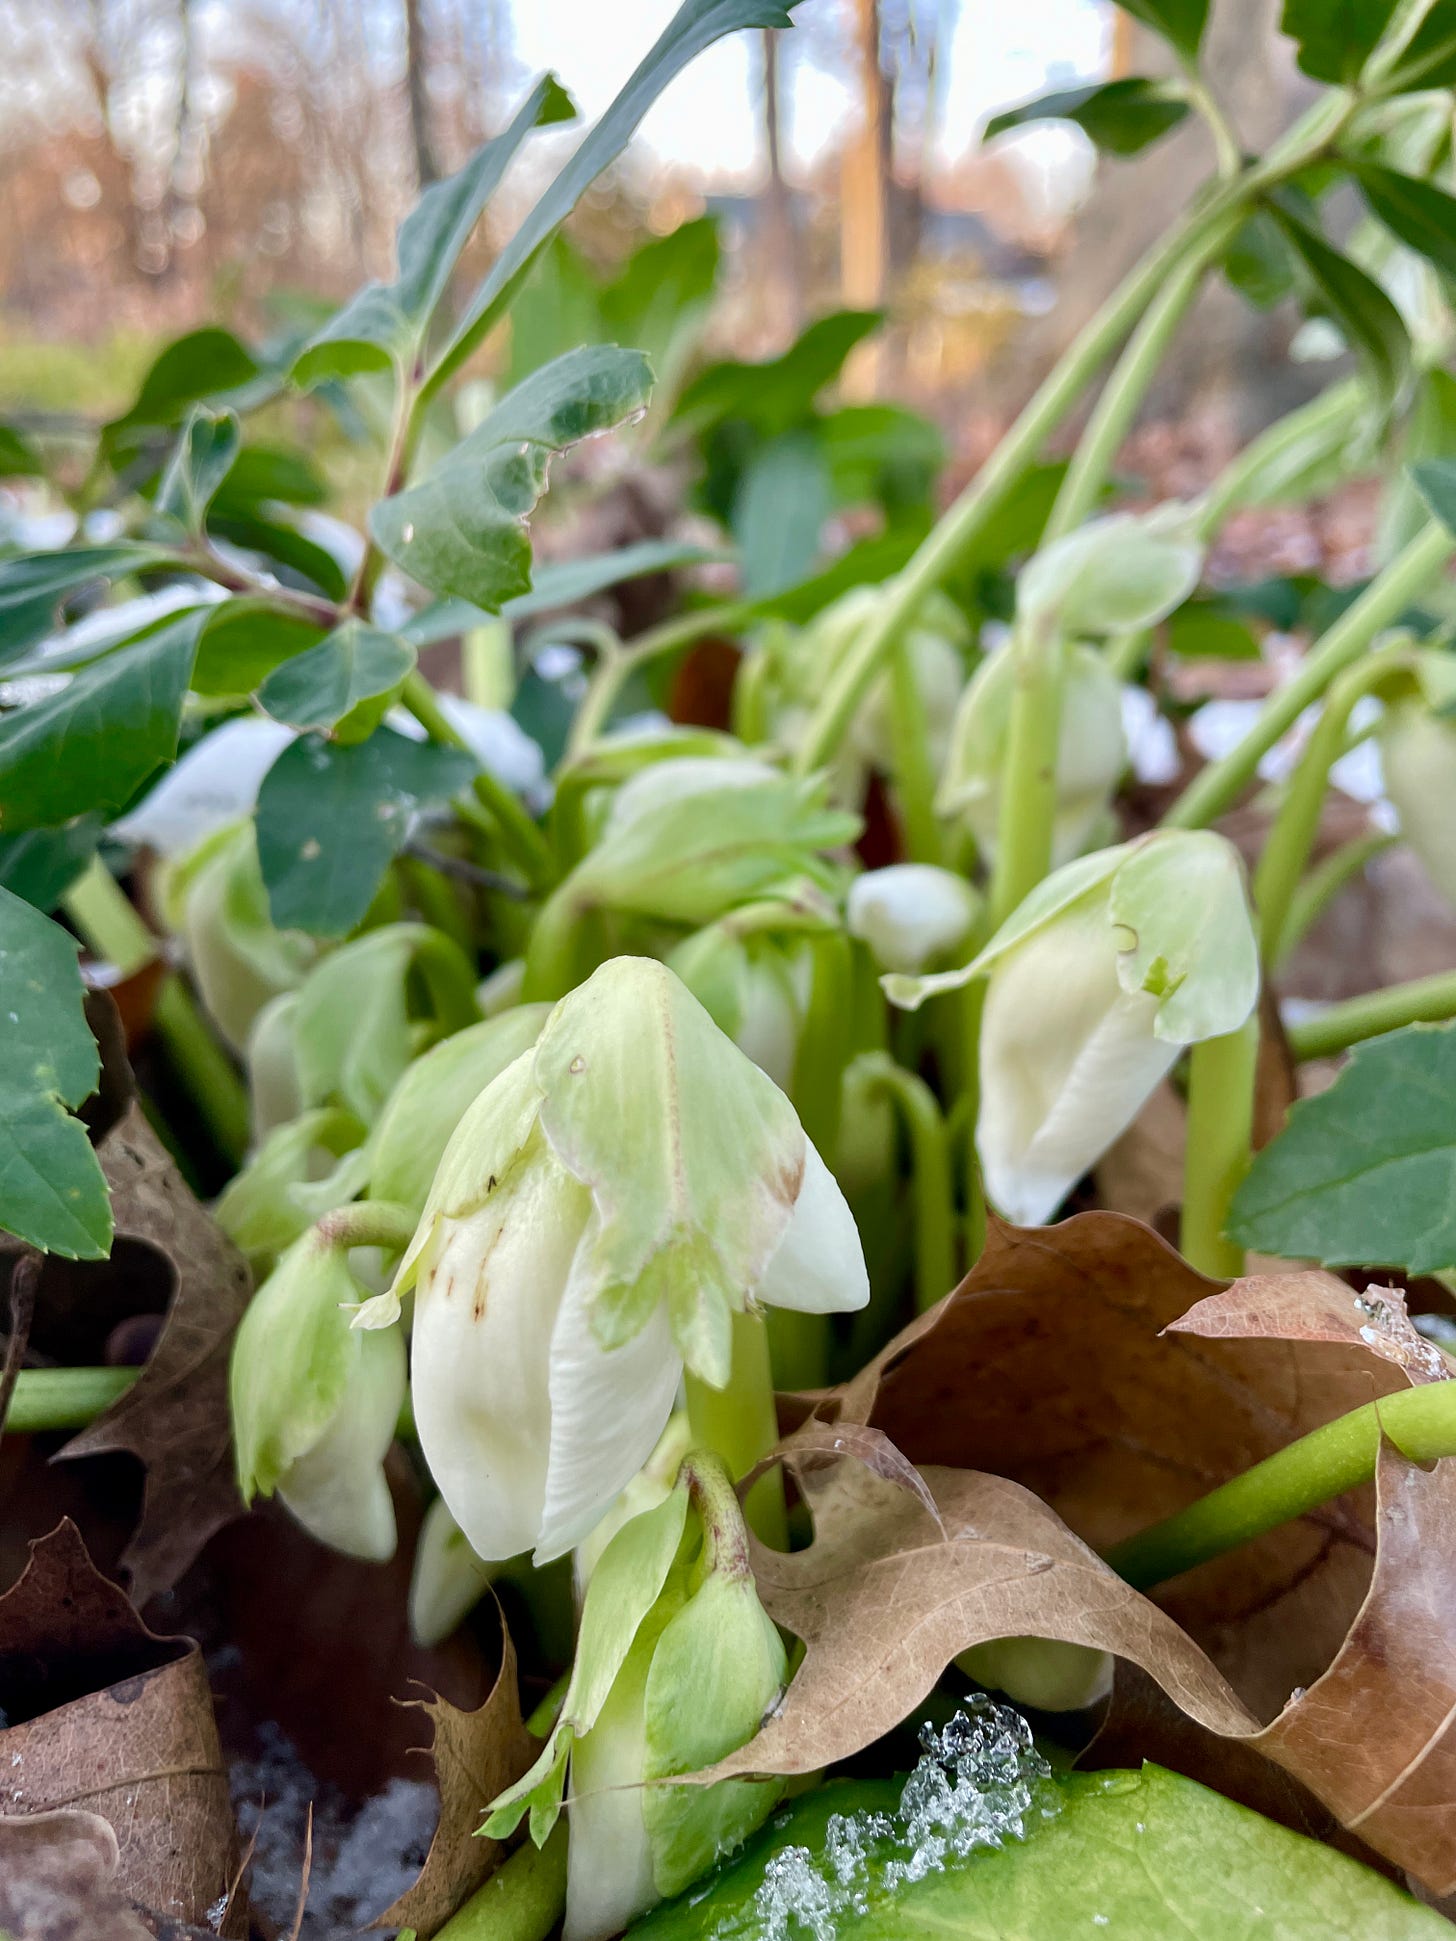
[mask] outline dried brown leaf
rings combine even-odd
[[[11,1722],[0,1733],[0,1769],[5,1775],[5,1803],[11,1814],[40,1814],[78,1806],[107,1820],[117,1838],[117,1891],[172,1920],[199,1921],[230,1885],[237,1842],[202,1655],[190,1640],[159,1638],[145,1627],[121,1589],[96,1572],[75,1525],[65,1522],[33,1546],[27,1571],[0,1601],[0,1712]],[[245,1910],[223,1932],[246,1932]]]
[[[117,1837],[109,1823],[95,1813],[71,1809],[25,1816],[0,1816],[0,1931],[12,1941],[149,1941],[149,1929],[128,1909],[114,1884],[118,1861]]]
[[[539,1748],[521,1718],[514,1647],[502,1617],[502,1655],[499,1675],[485,1703],[474,1711],[462,1711],[441,1698],[408,1702],[427,1715],[433,1728],[433,1755],[442,1806],[439,1823],[418,1880],[374,1924],[381,1927],[412,1926],[430,1935],[491,1875],[506,1853],[502,1843],[476,1835],[486,1806],[526,1771]]]
[[[1184,1103],[1171,1084],[1165,1081],[1152,1093],[1138,1116],[1108,1149],[1093,1171],[1098,1200],[1104,1208],[1153,1224],[1159,1216],[1176,1209],[1181,1202],[1187,1115]]]
[[[1252,1276],[1236,1281],[1223,1291],[1204,1298],[1170,1325],[1170,1331],[1220,1340],[1270,1338],[1294,1341],[1331,1342],[1366,1349],[1397,1366],[1412,1384],[1452,1378],[1453,1365],[1437,1346],[1420,1335],[1410,1321],[1402,1289],[1372,1284],[1359,1292],[1334,1275],[1319,1271]]]
[[[806,1654],[779,1710],[750,1744],[712,1768],[712,1775],[807,1772],[846,1758],[891,1730],[928,1695],[946,1665],[965,1649],[1001,1637],[1033,1635],[1115,1652],[1144,1666],[1185,1710],[1217,1732],[1248,1733],[1257,1725],[1206,1657],[1169,1617],[1122,1581],[1028,1490],[992,1474],[932,1468],[923,1476],[937,1503],[936,1519],[908,1500],[904,1490],[848,1460],[831,1470],[811,1468],[801,1480],[815,1517],[815,1543],[790,1555],[754,1546],[754,1572],[766,1610],[805,1643]]]
[[[174,1283],[162,1329],[137,1384],[60,1452],[67,1459],[125,1450],[145,1464],[147,1479],[140,1524],[122,1559],[138,1604],[175,1584],[211,1535],[243,1510],[234,1475],[227,1387],[231,1340],[250,1293],[250,1279],[243,1258],[188,1189],[169,1156],[134,1103],[100,1143],[98,1154],[111,1189],[118,1239],[145,1243],[166,1258]]]

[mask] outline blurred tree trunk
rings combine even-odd
[[[430,105],[427,82],[428,45],[421,13],[421,0],[404,0],[406,74],[411,134],[415,164],[417,188],[421,191],[441,177],[432,136]]]
[[[768,282],[774,294],[780,335],[787,339],[797,335],[802,323],[803,303],[793,208],[782,162],[782,113],[780,79],[780,43],[777,29],[762,29],[763,88],[762,99],[767,168],[767,179],[763,198],[764,258]]]
[[[887,293],[889,206],[893,111],[891,86],[880,59],[880,12],[878,0],[853,0],[853,50],[860,97],[859,122],[843,153],[841,189],[841,296],[847,308],[881,308]],[[849,373],[851,388],[863,394],[873,392],[879,377],[878,346],[872,341],[854,354]]]
[[[1072,339],[1135,263],[1173,221],[1212,171],[1212,148],[1204,129],[1191,118],[1181,129],[1132,160],[1099,157],[1094,191],[1075,223],[1074,243],[1056,276],[1056,302],[1043,327],[1027,334],[1029,355],[1012,388],[1022,391]],[[1217,276],[1210,278],[1148,403],[1149,414],[1162,417],[1197,411],[1222,420],[1240,439],[1313,389],[1284,361],[1292,322],[1288,313],[1259,313]],[[1276,34],[1281,0],[1215,0],[1204,51],[1203,72],[1237,130],[1246,152],[1261,153],[1293,118],[1310,91],[1294,67],[1290,46]],[[1131,21],[1115,47],[1118,70],[1134,74],[1167,73],[1173,64],[1165,44],[1150,30]]]

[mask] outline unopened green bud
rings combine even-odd
[[[270,1271],[277,1257],[324,1215],[356,1197],[368,1168],[364,1126],[351,1112],[335,1106],[308,1111],[272,1131],[254,1156],[229,1183],[214,1207],[214,1218],[246,1256],[257,1280]]]
[[[1069,861],[1086,847],[1116,790],[1127,763],[1121,684],[1100,652],[1078,643],[1065,656],[1056,777],[1056,807],[1053,828],[1053,866]],[[1014,648],[995,653],[984,662],[961,697],[936,804],[941,817],[964,819],[984,856],[994,860],[1017,670]]]
[[[966,880],[947,870],[927,864],[896,864],[863,874],[851,884],[847,904],[847,923],[851,934],[865,942],[881,971],[918,973],[934,960],[942,961],[964,942],[978,916],[981,898]]]
[[[254,1144],[260,1144],[276,1128],[295,1118],[305,1107],[298,1071],[294,1027],[297,993],[289,990],[270,1000],[257,1015],[249,1032],[245,1053],[251,1108],[251,1131]]]
[[[1171,503],[1146,514],[1118,513],[1096,519],[1036,553],[1017,582],[1017,621],[1041,634],[1073,638],[1085,635],[1107,635],[1152,626],[1179,606],[1196,587],[1202,570],[1203,547],[1197,536],[1197,509]]]
[[[715,1024],[783,1090],[790,1089],[812,980],[812,965],[802,948],[796,950],[768,934],[738,935],[729,919],[696,932],[673,952],[668,963],[714,1020]]]
[[[300,933],[280,931],[273,925],[257,856],[251,819],[210,835],[191,856],[173,867],[164,885],[164,900],[176,923],[204,1006],[231,1048],[242,1051],[255,1018],[272,997],[298,987],[316,956],[318,946]]]
[[[405,1349],[398,1332],[370,1335],[351,1328],[351,1314],[366,1294],[350,1270],[348,1252],[317,1227],[288,1249],[246,1309],[232,1349],[230,1391],[239,1483],[244,1502],[276,1492],[311,1535],[345,1553],[378,1562],[394,1554],[395,1516],[383,1467],[405,1391]]]
[[[436,1497],[425,1513],[416,1545],[408,1603],[410,1631],[415,1642],[423,1648],[431,1648],[448,1638],[480,1599],[492,1581],[493,1567],[478,1558],[441,1497]]]
[[[1423,698],[1410,697],[1387,706],[1378,737],[1386,795],[1399,815],[1401,834],[1446,902],[1456,908],[1456,713],[1437,712]]]
[[[989,1641],[957,1656],[956,1667],[988,1690],[1004,1692],[1015,1704],[1051,1713],[1082,1710],[1105,1699],[1112,1689],[1114,1662],[1110,1653],[1087,1646],[1035,1637],[1012,1637]]]

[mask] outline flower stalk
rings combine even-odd
[[[738,1481],[775,1447],[779,1434],[768,1332],[763,1314],[748,1311],[734,1315],[732,1323],[732,1365],[727,1387],[717,1390],[689,1371],[685,1376],[689,1421],[694,1441],[718,1458],[730,1477]],[[782,1471],[774,1467],[757,1480],[745,1499],[744,1515],[762,1542],[781,1550],[789,1547]]]
[[[1236,1031],[1196,1043],[1190,1053],[1184,1184],[1179,1250],[1194,1269],[1215,1278],[1232,1278],[1244,1271],[1244,1251],[1224,1235],[1233,1194],[1250,1166],[1259,1040],[1257,1011]]]
[[[1414,1023],[1443,1021],[1456,1017],[1456,972],[1443,972],[1360,995],[1328,1006],[1316,1015],[1285,1027],[1291,1053],[1298,1062],[1337,1055],[1355,1044]]]

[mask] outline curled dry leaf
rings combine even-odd
[[[169,1921],[200,1922],[229,1888],[235,1867],[236,1838],[203,1660],[190,1640],[159,1638],[145,1627],[123,1592],[94,1569],[75,1526],[67,1522],[32,1546],[31,1562],[18,1583],[0,1599],[0,1713],[11,1722],[0,1733],[0,1770],[4,1775],[6,1809],[13,1815],[48,1814],[59,1807],[82,1808],[107,1822],[116,1837],[116,1890]],[[245,1909],[234,1909],[223,1933],[247,1933]]]
[[[1403,1290],[1374,1284],[1358,1291],[1331,1273],[1312,1271],[1300,1273],[1282,1272],[1239,1279],[1224,1291],[1203,1298],[1169,1326],[1172,1331],[1215,1340],[1269,1338],[1293,1341],[1329,1342],[1364,1348],[1392,1363],[1414,1384],[1451,1378],[1456,1369],[1438,1346],[1420,1335],[1409,1320]]]
[[[475,1711],[462,1711],[441,1698],[412,1702],[429,1717],[434,1732],[433,1755],[441,1803],[440,1819],[421,1873],[412,1887],[377,1918],[376,1927],[417,1927],[423,1935],[431,1934],[490,1876],[505,1855],[503,1843],[477,1835],[485,1807],[527,1770],[539,1748],[521,1719],[514,1648],[503,1618],[501,1668],[487,1700]]]
[[[174,1286],[157,1342],[136,1385],[65,1446],[62,1456],[72,1458],[125,1450],[143,1462],[147,1475],[141,1521],[122,1559],[138,1604],[173,1585],[213,1533],[242,1510],[234,1476],[227,1385],[231,1339],[249,1296],[251,1282],[243,1258],[187,1187],[137,1105],[133,1104],[100,1142],[99,1155],[111,1192],[118,1241],[143,1242],[166,1259]]]
[[[12,1941],[149,1941],[149,1930],[125,1904],[113,1883],[118,1863],[117,1837],[109,1823],[95,1813],[69,1809],[26,1816],[0,1816],[0,1931]]]
[[[1456,1690],[1456,1505],[1448,1462],[1427,1475],[1389,1454],[1382,1468],[1378,1568],[1374,1491],[1357,1492],[1161,1588],[1155,1602],[1131,1594],[1091,1554],[1172,1512],[1327,1420],[1405,1385],[1406,1373],[1361,1338],[1212,1338],[1164,1330],[1216,1290],[1138,1222],[1099,1212],[1041,1231],[995,1227],[979,1265],[953,1296],[905,1330],[857,1379],[817,1403],[820,1419],[876,1426],[925,1471],[951,1535],[941,1542],[899,1489],[864,1507],[875,1478],[831,1482],[815,1544],[799,1557],[759,1556],[760,1586],[770,1613],[793,1629],[807,1625],[811,1650],[779,1716],[721,1771],[801,1770],[857,1749],[916,1706],[948,1659],[979,1638],[1029,1633],[1102,1646],[1148,1671],[1193,1723],[1181,1763],[1200,1778],[1199,1749],[1239,1748],[1277,1762],[1374,1848],[1440,1893],[1456,1873],[1456,1795],[1447,1736]],[[1257,1282],[1248,1282],[1244,1304],[1258,1313]]]

